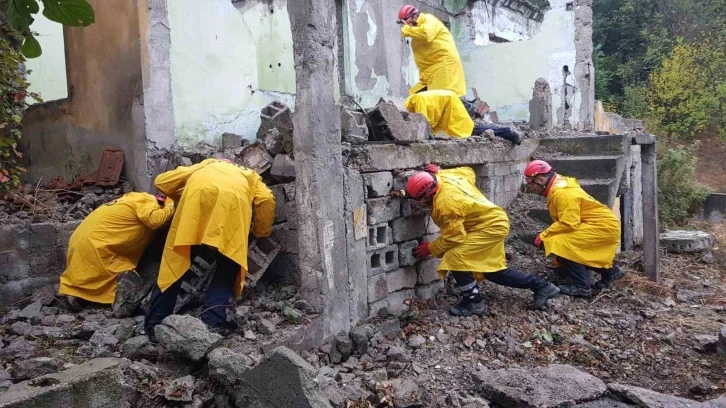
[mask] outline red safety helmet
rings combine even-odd
[[[524,171],[524,177],[527,184],[531,183],[534,178],[538,175],[551,173],[553,170],[551,166],[546,162],[542,160],[534,160],[529,163],[526,167]]]
[[[408,196],[415,200],[420,201],[432,196],[438,191],[438,184],[435,176],[427,172],[417,172],[408,179],[406,186],[406,192]]]
[[[401,20],[405,21],[409,19],[414,15],[418,13],[418,10],[412,5],[405,5],[399,10],[398,15],[398,19]]]

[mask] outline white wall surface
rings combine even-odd
[[[65,51],[62,25],[49,20],[42,15],[43,5],[39,2],[41,10],[36,16],[31,28],[39,34],[37,38],[42,48],[42,55],[38,58],[26,60],[26,68],[28,72],[29,91],[38,93],[45,102],[66,98],[68,96]],[[27,98],[28,103],[36,103],[31,98]]]

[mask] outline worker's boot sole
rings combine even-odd
[[[590,299],[592,298],[592,290],[590,289],[580,288],[573,286],[564,285],[559,287],[561,293],[568,296],[575,297]]]

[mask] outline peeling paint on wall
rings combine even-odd
[[[367,12],[366,14],[368,18],[368,24],[369,26],[367,34],[367,43],[369,47],[371,47],[375,45],[375,41],[377,33],[377,27],[373,18],[373,17],[370,12]]]

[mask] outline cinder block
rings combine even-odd
[[[429,283],[440,279],[438,272],[438,268],[440,263],[440,259],[434,258],[429,258],[420,262],[416,265],[416,269],[418,276],[418,285],[425,285]]]
[[[238,162],[244,166],[254,170],[259,174],[261,174],[268,170],[272,165],[273,158],[271,156],[267,151],[263,142],[258,141],[243,147],[238,156]]]
[[[376,107],[369,112],[369,116],[371,119],[374,130],[373,139],[379,141],[413,141],[413,137],[409,127],[398,108],[392,103],[381,100]]]
[[[222,138],[222,145],[223,149],[236,149],[242,147],[242,136],[230,133],[223,133]]]
[[[371,316],[376,316],[378,313],[380,309],[387,308],[388,306],[388,302],[385,298],[380,300],[368,303],[368,315]]]
[[[261,110],[261,123],[257,133],[257,138],[262,140],[269,130],[275,128],[283,135],[287,134],[291,134],[293,129],[292,116],[290,109],[284,104],[277,101],[273,101]]]
[[[57,230],[54,224],[50,223],[38,223],[30,225],[30,248],[39,248],[43,249],[56,244],[57,240]]]
[[[428,234],[423,236],[422,241],[423,242],[432,242],[437,239],[440,235],[439,233],[434,233],[436,234]]]
[[[433,138],[433,132],[431,126],[426,118],[423,114],[419,113],[412,113],[408,112],[404,115],[404,119],[408,125],[412,136],[412,140],[417,141],[423,141],[428,140]]]
[[[30,277],[30,273],[31,269],[30,265],[30,261],[27,256],[19,251],[10,251],[6,252],[0,253],[0,277],[2,277],[3,285],[7,281],[23,279]]]
[[[440,229],[439,227],[434,221],[431,217],[427,217],[426,222],[426,229],[425,234],[436,234],[440,233]]]
[[[393,234],[393,239],[395,243],[407,241],[419,238],[426,234],[426,219],[429,217],[421,216],[413,216],[415,217],[400,218],[393,221],[391,225]]]
[[[393,185],[393,189],[397,191],[401,190],[405,190],[406,184],[408,180],[412,175],[417,172],[413,170],[408,170],[404,171],[398,173],[394,175]],[[393,157],[392,160],[396,160]]]
[[[434,298],[437,294],[442,292],[444,285],[443,281],[441,280],[425,285],[416,286],[415,291],[416,298],[423,300],[429,300]]]
[[[384,273],[368,278],[368,303],[378,301],[387,297],[389,293],[387,282],[387,274]]]
[[[295,179],[295,162],[289,155],[285,154],[278,154],[274,159],[272,165],[270,169],[270,174],[277,180],[281,182],[288,182]]]
[[[390,226],[386,223],[370,226],[369,225],[368,239],[367,244],[368,250],[382,248],[392,244],[392,234]]]
[[[406,307],[406,301],[409,299],[415,298],[415,293],[414,289],[405,289],[400,291],[389,294],[386,298],[387,305],[390,310],[394,310],[404,308]]]
[[[371,198],[384,197],[388,196],[391,190],[393,182],[393,177],[391,172],[378,172],[376,173],[367,173],[362,175],[364,181],[365,191],[365,198]]]
[[[380,198],[368,199],[366,200],[368,215],[368,225],[374,225],[384,223],[395,219],[400,216],[400,199],[391,197],[382,197]]]
[[[65,258],[65,254],[61,254],[56,247],[52,246],[46,248],[42,251],[35,251],[29,256],[30,262],[30,269],[29,274],[31,277],[52,276],[59,276],[62,272],[64,268],[65,262],[63,262]]]
[[[410,266],[394,270],[385,274],[387,277],[387,285],[389,293],[397,292],[402,289],[410,289],[415,287],[417,282],[417,274],[414,267]]]
[[[414,205],[414,201],[409,199],[401,199],[401,216],[406,217],[421,215],[425,215],[430,213],[430,207],[426,206],[422,206]]]
[[[398,246],[394,245],[366,253],[368,257],[367,263],[369,274],[369,276],[374,276],[386,272],[398,269],[399,265],[398,256]]]
[[[341,106],[341,127],[342,141],[353,144],[357,144],[367,142],[369,134],[368,132],[368,128],[364,114],[361,112],[353,111]]]
[[[413,253],[414,249],[420,244],[417,240],[410,241],[399,244],[399,264],[401,267],[413,265],[416,263],[417,259]]]
[[[249,245],[248,252],[248,270],[245,279],[245,287],[254,287],[258,281],[262,276],[279,252],[280,248],[279,244],[270,238],[254,239]]]

